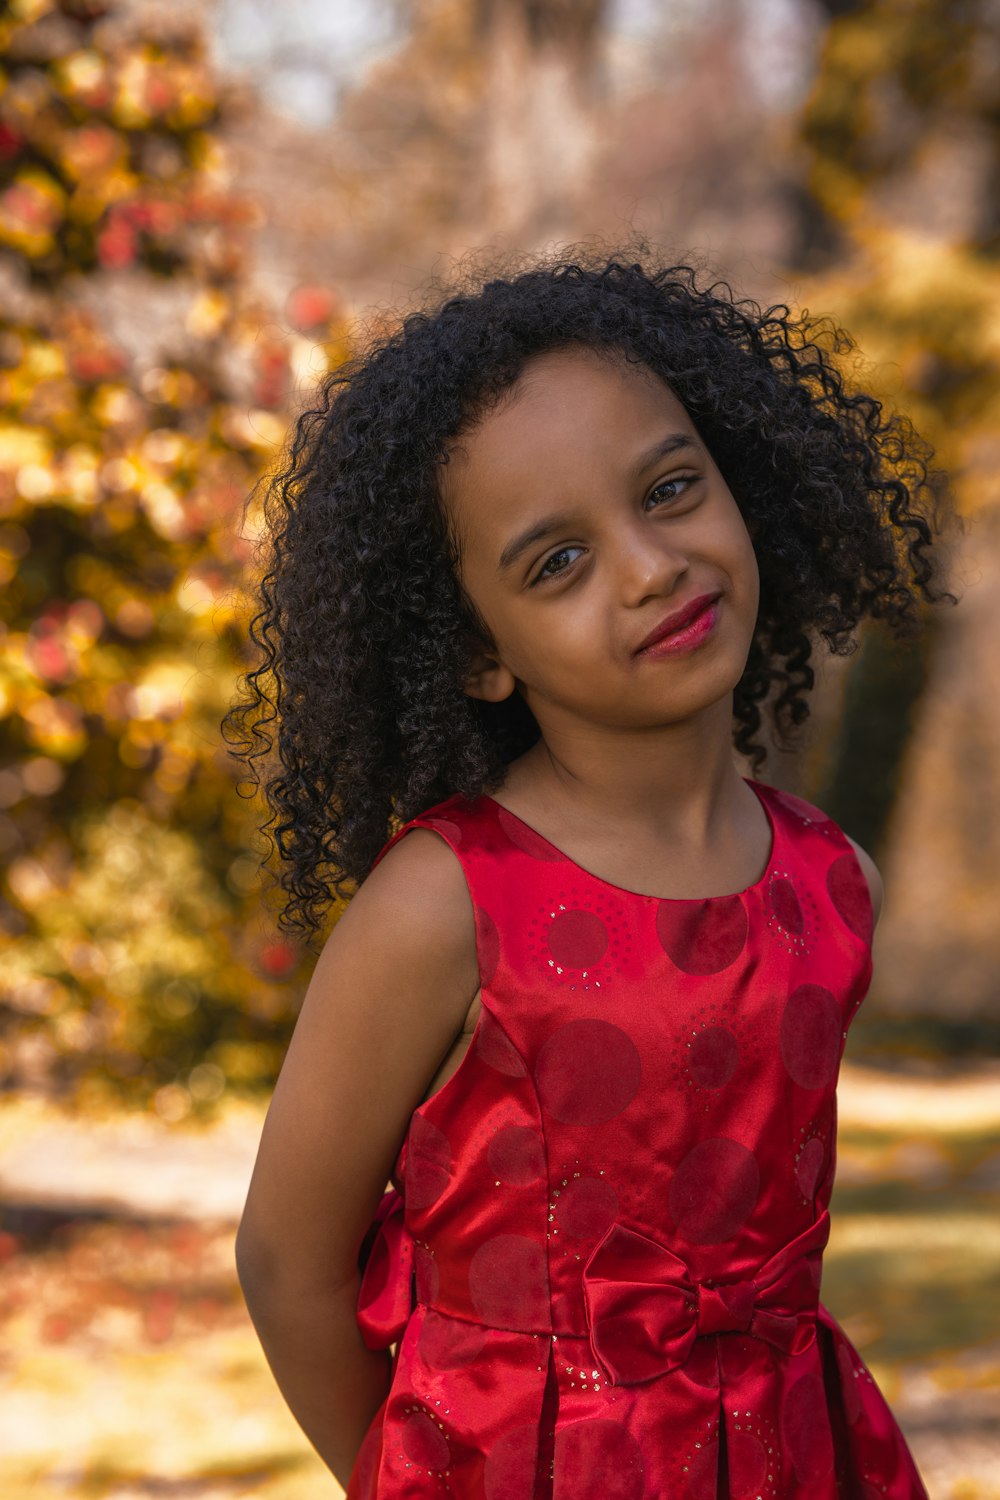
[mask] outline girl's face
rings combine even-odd
[[[496,651],[481,643],[465,687],[472,696],[500,702],[518,687],[546,739],[587,727],[640,731],[690,718],[730,697],[744,670],[757,617],[760,581],[753,546],[741,512],[682,404],[653,372],[576,347],[536,356],[503,402],[454,443],[440,479],[443,502],[461,550],[461,582],[492,632]],[[640,644],[663,619],[700,595],[719,593],[716,628],[693,650],[674,655],[639,654]]]

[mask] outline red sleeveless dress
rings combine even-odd
[[[347,1500],[398,1500],[439,1495],[471,1500],[837,1500],[928,1500],[896,1419],[854,1347],[818,1297],[835,1165],[836,1083],[847,1030],[871,982],[872,909],[866,880],[846,835],[822,811],[789,793],[747,779],[768,813],[773,843],[765,875],[743,892],[706,899],[660,899],[614,886],[585,871],[491,797],[453,795],[403,826],[377,856],[416,826],[435,830],[460,859],[474,906],[482,1009],[470,1048],[455,1074],[413,1114],[385,1197],[363,1247],[358,1322],[369,1348],[396,1348],[390,1392],[371,1423],[351,1476]]]

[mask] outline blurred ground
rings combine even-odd
[[[243,636],[237,604],[252,540],[232,518],[308,385],[348,351],[357,315],[374,319],[499,226],[513,249],[628,228],[726,268],[743,292],[834,312],[857,336],[880,395],[904,406],[956,473],[961,511],[976,521],[956,563],[963,608],[939,633],[928,664],[869,632],[859,661],[819,659],[813,762],[785,774],[878,856],[892,898],[878,928],[872,1008],[927,1017],[980,1053],[996,1028],[998,821],[1000,694],[995,634],[1000,548],[1000,115],[996,0],[795,4],[795,0],[590,4],[447,0],[373,8],[414,23],[370,72],[337,45],[302,47],[314,14],[343,11],[343,31],[366,7],[223,0],[217,30],[230,61],[265,28],[275,41],[256,78],[277,108],[210,75],[200,29],[204,3],[34,0],[8,8],[0,96],[0,364],[10,416],[0,477],[0,582],[4,587],[0,853],[6,860],[0,1059],[29,1088],[78,1069],[89,1098],[158,1081],[157,1116],[67,1116],[23,1097],[0,1097],[0,1500],[336,1496],[337,1490],[283,1406],[242,1306],[231,1252],[263,1110],[228,1105],[210,1131],[166,1122],[230,1085],[273,1077],[303,991],[303,965],[260,917],[253,839],[216,734]],[[1000,1064],[961,1074],[907,1077],[845,1067],[840,1094],[840,1166],[823,1295],[871,1366],[910,1438],[934,1500],[1000,1498]],[[322,122],[307,110],[317,69],[345,68]],[[611,13],[647,13],[646,34],[601,34]],[[558,23],[541,44],[514,22],[544,11]],[[150,24],[118,26],[111,11],[145,12]],[[300,120],[281,119],[293,89]]]
[[[233,1268],[232,1241],[259,1137],[263,1109],[230,1105],[210,1128],[172,1126],[136,1114],[83,1124],[37,1101],[19,1099],[0,1105],[0,1491],[6,1500],[237,1500],[301,1500],[339,1493],[283,1405],[244,1311]],[[1000,1063],[946,1076],[900,1076],[844,1063],[840,1086],[839,1168],[822,1296],[864,1356],[908,1436],[933,1500],[1000,1500]]]

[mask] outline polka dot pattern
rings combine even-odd
[[[547,941],[549,952],[557,964],[567,968],[586,969],[598,964],[607,950],[609,941],[608,932],[604,922],[594,912],[578,909],[569,909],[556,913],[548,930]]]
[[[781,1412],[782,1439],[791,1459],[796,1477],[803,1483],[816,1483],[832,1473],[834,1460],[830,1423],[822,1379],[818,1371],[809,1371],[794,1382],[788,1390]]]
[[[873,935],[873,913],[870,891],[854,852],[846,852],[833,861],[827,872],[827,888],[834,907],[846,926],[865,943],[870,943]]]
[[[556,863],[563,862],[565,858],[561,851],[548,842],[538,832],[518,818],[507,809],[497,804],[497,822],[511,844],[534,859],[541,862]]]
[[[485,1241],[473,1253],[469,1262],[468,1277],[470,1299],[478,1316],[484,1322],[498,1328],[534,1330],[546,1327],[549,1322],[549,1305],[545,1251],[535,1239],[515,1234],[499,1234]]]
[[[539,1439],[537,1425],[532,1424],[516,1427],[500,1436],[487,1453],[484,1475],[485,1500],[533,1500]]]
[[[546,1167],[544,1143],[539,1132],[531,1126],[509,1126],[500,1130],[490,1143],[487,1154],[489,1168],[502,1183],[513,1186],[525,1186],[538,1181],[545,1176]]]
[[[663,950],[678,969],[693,975],[717,974],[734,964],[745,948],[749,926],[747,910],[740,894],[695,902],[660,900],[656,910],[656,933]]]
[[[604,1178],[581,1176],[570,1181],[561,1194],[559,1209],[560,1222],[563,1232],[575,1239],[596,1240],[604,1234],[618,1215],[619,1203],[616,1191]]]
[[[673,1220],[686,1239],[697,1244],[719,1243],[732,1237],[747,1220],[757,1200],[760,1182],[760,1173],[754,1154],[744,1145],[728,1137],[714,1137],[699,1142],[688,1152],[674,1174],[669,1191],[669,1206]]]
[[[429,1416],[422,1412],[415,1412],[406,1417],[403,1424],[402,1437],[403,1448],[412,1462],[429,1470],[443,1470],[449,1467],[451,1460],[451,1450],[447,1439]]]
[[[682,1023],[675,1029],[667,1056],[671,1084],[687,1094],[692,1105],[704,1115],[712,1116],[720,1101],[720,1091],[749,1087],[751,1079],[758,1077],[762,1059],[773,1051],[773,1040],[765,1035],[757,1017],[742,1013],[737,994],[722,994],[718,1000],[706,996],[698,1004],[688,1007]]]
[[[556,1120],[568,1125],[590,1125],[603,1124],[621,1115],[636,1096],[641,1081],[641,1063],[635,1044],[623,1030],[609,1022],[597,1019],[582,1019],[565,1023],[549,1037],[540,1050],[534,1076],[543,1107]]]
[[[793,884],[787,877],[778,876],[771,883],[769,890],[770,905],[778,926],[785,932],[796,936],[800,935],[804,926],[803,912]]]
[[[688,1065],[692,1076],[702,1088],[719,1089],[729,1082],[739,1065],[740,1055],[736,1038],[728,1028],[716,1026],[699,1031],[692,1044]]]
[[[453,1155],[448,1139],[441,1130],[420,1113],[412,1116],[409,1133],[405,1191],[407,1204],[412,1210],[423,1210],[431,1206],[447,1188],[453,1164]]]
[[[440,1275],[435,1256],[428,1245],[418,1241],[414,1247],[413,1263],[415,1274],[416,1297],[419,1302],[432,1305],[437,1302],[440,1290]]]
[[[461,845],[463,837],[463,831],[460,825],[454,820],[439,816],[424,815],[421,821],[431,828],[437,830],[447,839],[454,844]]]
[[[826,1162],[826,1147],[824,1142],[816,1137],[812,1137],[805,1144],[799,1154],[795,1169],[795,1177],[800,1191],[805,1199],[814,1198]]]
[[[689,1462],[682,1467],[683,1491],[686,1500],[718,1500],[719,1449],[717,1441],[710,1444],[703,1443],[691,1454]]]
[[[498,930],[490,913],[479,905],[475,910],[477,934],[477,951],[481,986],[489,988],[496,973],[500,957],[500,940]]]
[[[765,1446],[759,1437],[748,1431],[741,1430],[727,1433],[727,1457],[729,1472],[729,1487],[732,1500],[747,1500],[759,1493],[766,1482],[768,1470],[768,1461]]]
[[[489,1067],[501,1074],[511,1078],[525,1077],[528,1069],[511,1041],[491,1012],[483,1008],[477,1026],[475,1038],[475,1053]]]
[[[418,1345],[420,1355],[427,1364],[437,1369],[456,1369],[470,1364],[481,1356],[489,1336],[489,1328],[446,1316],[429,1309],[421,1327]]]
[[[835,997],[826,987],[814,984],[804,984],[797,987],[789,997],[783,1010],[780,1029],[780,1051],[789,1076],[804,1089],[816,1089],[831,1082],[837,1069],[842,1035],[840,1013]]]
[[[554,1456],[554,1500],[640,1500],[645,1491],[646,1475],[641,1448],[629,1431],[620,1422],[600,1418],[576,1422],[556,1430]]]
[[[780,805],[792,814],[803,827],[819,827],[828,826],[831,821],[826,813],[796,795],[784,789],[771,788],[771,796],[776,798]]]
[[[399,1343],[390,1398],[364,1442],[347,1500],[401,1500],[404,1493],[475,1494],[482,1500],[530,1500],[551,1478],[554,1500],[749,1500],[779,1500],[791,1490],[825,1500],[849,1493],[878,1495],[908,1470],[906,1444],[878,1404],[872,1380],[849,1341],[827,1325],[798,1353],[786,1352],[747,1327],[718,1333],[708,1313],[677,1370],[664,1377],[658,1343],[619,1368],[635,1382],[616,1387],[588,1342],[583,1277],[592,1251],[616,1223],[671,1251],[696,1281],[748,1283],[763,1262],[814,1223],[834,1184],[837,1069],[848,1027],[867,975],[870,902],[862,869],[833,820],[791,794],[765,790],[776,838],[766,876],[740,894],[685,902],[637,895],[590,876],[520,821],[477,800],[447,799],[437,824],[462,861],[473,902],[484,1003],[461,1082],[415,1112],[393,1180],[402,1188],[413,1255],[387,1256],[398,1219],[375,1245],[366,1281],[383,1311],[413,1292],[419,1305]],[[621,1302],[607,1298],[608,1349],[635,1329]],[[823,1255],[814,1253],[794,1284],[798,1296],[819,1295]],[[655,1253],[625,1236],[620,1255],[655,1267]],[[386,1296],[400,1267],[408,1282],[394,1302]]]
[[[631,960],[633,940],[631,925],[618,902],[608,896],[601,882],[596,889],[587,887],[578,879],[559,886],[546,901],[535,904],[522,940],[525,956],[550,983],[560,988],[598,994],[617,976],[626,971]]]
[[[788,953],[800,958],[805,958],[814,953],[820,929],[819,909],[812,892],[804,881],[785,868],[774,868],[767,884],[765,901],[767,928],[773,942]]]

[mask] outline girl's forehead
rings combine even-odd
[[[701,444],[685,408],[664,381],[649,369],[585,349],[571,349],[536,356],[500,400],[454,440],[439,474],[440,493],[453,530],[472,551],[496,550],[498,543],[537,511],[598,501],[608,490],[633,483],[658,451],[673,451],[687,438],[693,450]]]
[[[503,406],[538,404],[549,406],[571,395],[578,400],[581,393],[591,393],[595,400],[607,400],[609,393],[615,393],[623,403],[647,405],[665,400],[680,405],[667,385],[649,366],[626,358],[623,352],[616,349],[591,348],[585,345],[570,345],[552,349],[533,356],[524,365],[517,380],[509,390]]]
[[[685,408],[667,384],[647,366],[627,362],[621,357],[583,347],[553,350],[533,357],[523,368],[517,380],[449,446],[449,488],[474,477],[479,484],[484,469],[492,473],[516,473],[520,468],[532,472],[552,459],[577,455],[582,463],[594,462],[595,457],[629,466],[631,459],[629,444],[640,448],[652,430],[666,425],[697,436]]]

